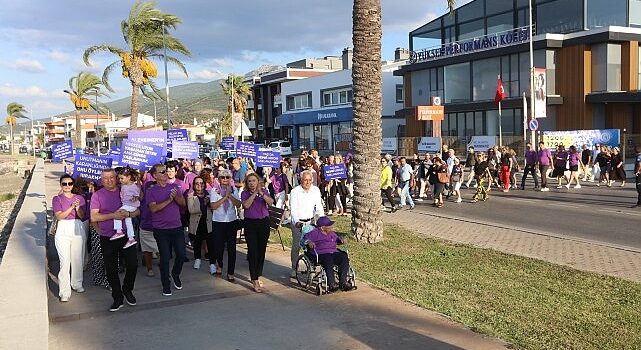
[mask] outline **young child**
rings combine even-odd
[[[140,206],[140,189],[136,182],[137,174],[135,170],[127,167],[119,174],[119,179],[121,186],[120,194],[123,205],[120,209],[130,212],[136,211]],[[125,244],[123,248],[128,248],[137,244],[137,242],[134,237],[134,230],[132,220],[130,217],[124,219],[126,224],[128,241]],[[110,240],[115,240],[124,237],[122,224],[122,220],[114,220],[114,227],[116,234],[111,237]]]

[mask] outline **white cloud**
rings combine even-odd
[[[193,72],[189,75],[194,79],[211,80],[217,80],[226,77],[226,74],[218,70],[204,69],[202,70]]]
[[[2,62],[2,65],[12,69],[18,70],[31,73],[40,73],[45,71],[44,67],[38,60],[34,59],[17,59],[13,62]]]
[[[72,59],[70,55],[61,51],[53,50],[46,54],[49,58],[57,62],[62,64],[66,64],[73,60]]]
[[[9,85],[2,85],[0,88],[0,95],[8,97],[16,98],[27,97],[49,97],[53,95],[53,93],[42,88],[38,86],[20,87]]]

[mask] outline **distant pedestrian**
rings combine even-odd
[[[381,193],[381,205],[383,210],[385,209],[384,204],[384,200],[386,197],[391,206],[391,211],[394,212],[398,209],[394,201],[392,194],[392,170],[385,158],[381,158],[381,163],[380,187]]]
[[[590,150],[587,144],[583,144],[581,154],[581,161],[580,166],[583,180],[586,181],[593,182],[593,175],[591,169],[593,158]]]
[[[474,179],[474,168],[477,162],[477,155],[473,146],[469,146],[467,155],[466,159],[465,166],[467,168],[468,174],[468,178],[466,184],[465,182],[466,188],[469,188],[472,180]]]
[[[554,156],[554,170],[551,176],[556,178],[558,183],[557,185],[557,189],[563,188],[562,182],[562,178],[568,180],[565,175],[567,169],[566,167],[568,159],[568,153],[563,145],[558,145],[556,154]],[[567,186],[569,189],[569,181]]]
[[[510,153],[505,149],[501,149],[500,166],[500,172],[501,184],[503,187],[503,192],[508,192],[510,187],[510,175],[512,167],[512,157]]]
[[[528,174],[532,175],[535,185],[534,189],[537,190],[539,189],[539,183],[538,179],[536,166],[537,162],[537,152],[533,148],[531,143],[527,143],[526,145],[524,170],[522,179],[521,180],[521,190],[525,190],[525,184]]]
[[[626,175],[624,167],[624,161],[621,153],[618,147],[614,147],[612,151],[612,155],[610,175],[610,179],[609,186],[610,186],[616,181],[621,181],[620,187],[624,187],[626,180]]]
[[[463,167],[460,163],[459,159],[455,158],[454,164],[451,171],[450,176],[450,185],[452,189],[450,193],[457,196],[456,203],[461,203],[462,201],[460,190],[464,177]]]
[[[449,174],[447,172],[447,166],[440,158],[436,157],[433,160],[433,164],[430,170],[430,180],[434,185],[434,194],[433,192],[434,203],[433,205],[438,208],[443,207],[443,192],[445,188],[450,182],[449,178]]]
[[[60,178],[61,193],[52,199],[52,208],[57,220],[57,224],[55,234],[55,244],[59,259],[60,265],[60,269],[58,274],[59,296],[61,302],[66,302],[70,300],[72,289],[79,293],[85,292],[83,285],[83,269],[87,235],[85,227],[81,220],[85,217],[85,200],[81,195],[71,193],[74,185],[74,180],[69,174],[64,174]]]
[[[600,176],[600,166],[597,160],[597,158],[601,151],[601,147],[598,143],[594,145],[594,149],[592,151],[592,161],[593,167],[592,179],[598,179]],[[598,185],[599,181],[597,181]]]
[[[408,164],[405,157],[400,157],[400,165],[398,179],[398,185],[401,190],[400,199],[400,203],[399,208],[403,208],[407,202],[410,210],[414,209],[415,205],[412,198],[410,194],[410,188],[412,179],[413,180],[414,176],[412,167]]]
[[[599,172],[599,178],[596,186],[600,186],[601,183],[606,183],[610,187],[610,180],[609,175],[611,167],[611,156],[609,151],[605,146],[601,146],[600,151],[596,158],[596,163],[598,163],[600,171]]]
[[[204,241],[207,246],[209,254],[210,270],[213,264],[213,270],[212,274],[216,273],[214,251],[214,243],[212,235],[212,217],[210,207],[210,198],[209,194],[206,190],[205,183],[203,179],[199,177],[195,177],[191,186],[192,190],[189,191],[186,199],[187,203],[187,209],[189,213],[189,233],[193,240],[193,245],[194,259],[193,268],[197,270],[201,267],[202,245]]]
[[[541,191],[546,192],[550,190],[547,186],[547,177],[548,171],[550,167],[553,163],[552,155],[549,149],[546,148],[544,142],[539,142],[539,149],[537,152],[537,162],[539,167],[541,179]]]
[[[486,201],[488,198],[488,193],[492,180],[492,176],[491,172],[488,167],[487,158],[485,154],[479,154],[478,162],[475,167],[475,177],[478,187],[477,185],[476,191],[472,198],[472,202],[475,203],[479,200]]]
[[[638,194],[638,198],[637,203],[634,207],[641,208],[641,145],[637,145],[635,148],[636,155],[635,156],[635,168],[634,166],[635,180],[636,190]]]
[[[581,157],[577,150],[576,146],[572,145],[568,154],[568,162],[570,174],[566,188],[569,189],[572,182],[574,180],[576,184],[574,188],[578,189],[582,188],[579,182],[579,177],[578,172],[579,164],[581,161]]]
[[[237,211],[241,204],[239,195],[237,189],[230,184],[232,175],[230,171],[226,169],[219,171],[218,176],[220,187],[210,190],[210,196],[213,222],[212,226],[213,232],[215,255],[215,259],[218,266],[218,270],[222,273],[224,252],[227,247],[227,280],[231,282],[235,281],[234,277],[236,258],[236,241],[237,233],[240,227]],[[210,265],[210,273],[216,273],[216,265]]]
[[[423,160],[421,161],[417,172],[418,180],[420,181],[420,185],[419,196],[418,200],[421,201],[428,197],[428,193],[431,193],[430,186],[428,178],[429,174],[429,168],[432,163],[430,154],[426,153]]]

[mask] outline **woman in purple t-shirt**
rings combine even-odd
[[[568,154],[568,162],[570,173],[568,183],[564,186],[569,189],[572,182],[574,180],[576,184],[574,188],[578,189],[582,187],[579,182],[578,171],[580,159],[580,154],[577,150],[576,146],[572,145]]]
[[[270,232],[268,206],[273,205],[274,202],[269,193],[261,182],[259,176],[255,173],[250,173],[245,177],[244,184],[244,190],[241,195],[241,199],[244,210],[244,231],[248,250],[248,254],[247,258],[249,267],[251,281],[256,292],[262,292],[262,282],[258,279],[262,274],[267,244]]]
[[[58,275],[59,285],[59,296],[61,302],[67,302],[70,298],[72,289],[79,293],[84,292],[83,283],[83,268],[86,239],[85,227],[81,221],[84,217],[84,212],[85,200],[82,196],[71,193],[74,183],[73,179],[69,174],[65,174],[60,177],[61,193],[52,199],[52,208],[58,221],[55,236],[55,245],[58,252],[60,264],[60,270]]]
[[[552,176],[556,178],[558,182],[557,188],[563,188],[562,182],[562,178],[569,180],[565,176],[566,167],[568,158],[568,154],[565,150],[564,145],[559,145],[556,153],[554,157],[554,168]]]

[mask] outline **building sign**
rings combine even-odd
[[[338,122],[349,121],[353,120],[352,107],[350,106],[346,107],[309,111],[285,113],[278,117],[278,122],[280,126],[289,125],[314,124],[320,124]]]
[[[496,144],[496,136],[473,136],[471,141],[468,145],[468,149],[470,147],[474,147],[474,149],[483,152],[487,151],[489,148],[493,148]]]
[[[566,146],[566,149],[573,145],[580,149],[584,143],[590,148],[595,144],[605,145],[611,147],[618,147],[620,143],[620,129],[598,129],[596,130],[581,130],[559,131],[543,131],[543,140],[542,140],[547,148],[554,149],[560,145]]]
[[[441,139],[438,137],[421,137],[419,140],[418,146],[417,148],[419,152],[439,152],[441,149]]]
[[[416,106],[415,113],[417,120],[422,121],[440,121],[444,120],[444,106],[436,105],[430,106]]]
[[[445,44],[435,48],[430,48],[417,51],[411,51],[410,56],[409,63],[412,64],[450,57],[502,47],[515,45],[528,42],[529,38],[529,26],[524,26],[516,29],[490,34],[483,36]]]
[[[534,113],[535,119],[542,118],[546,118],[547,114],[546,109],[546,94],[547,96],[546,87],[546,68],[534,68],[534,84],[535,88],[534,92]]]
[[[398,143],[397,138],[383,138],[382,141],[383,139],[382,151],[395,153],[397,151],[398,147]]]

